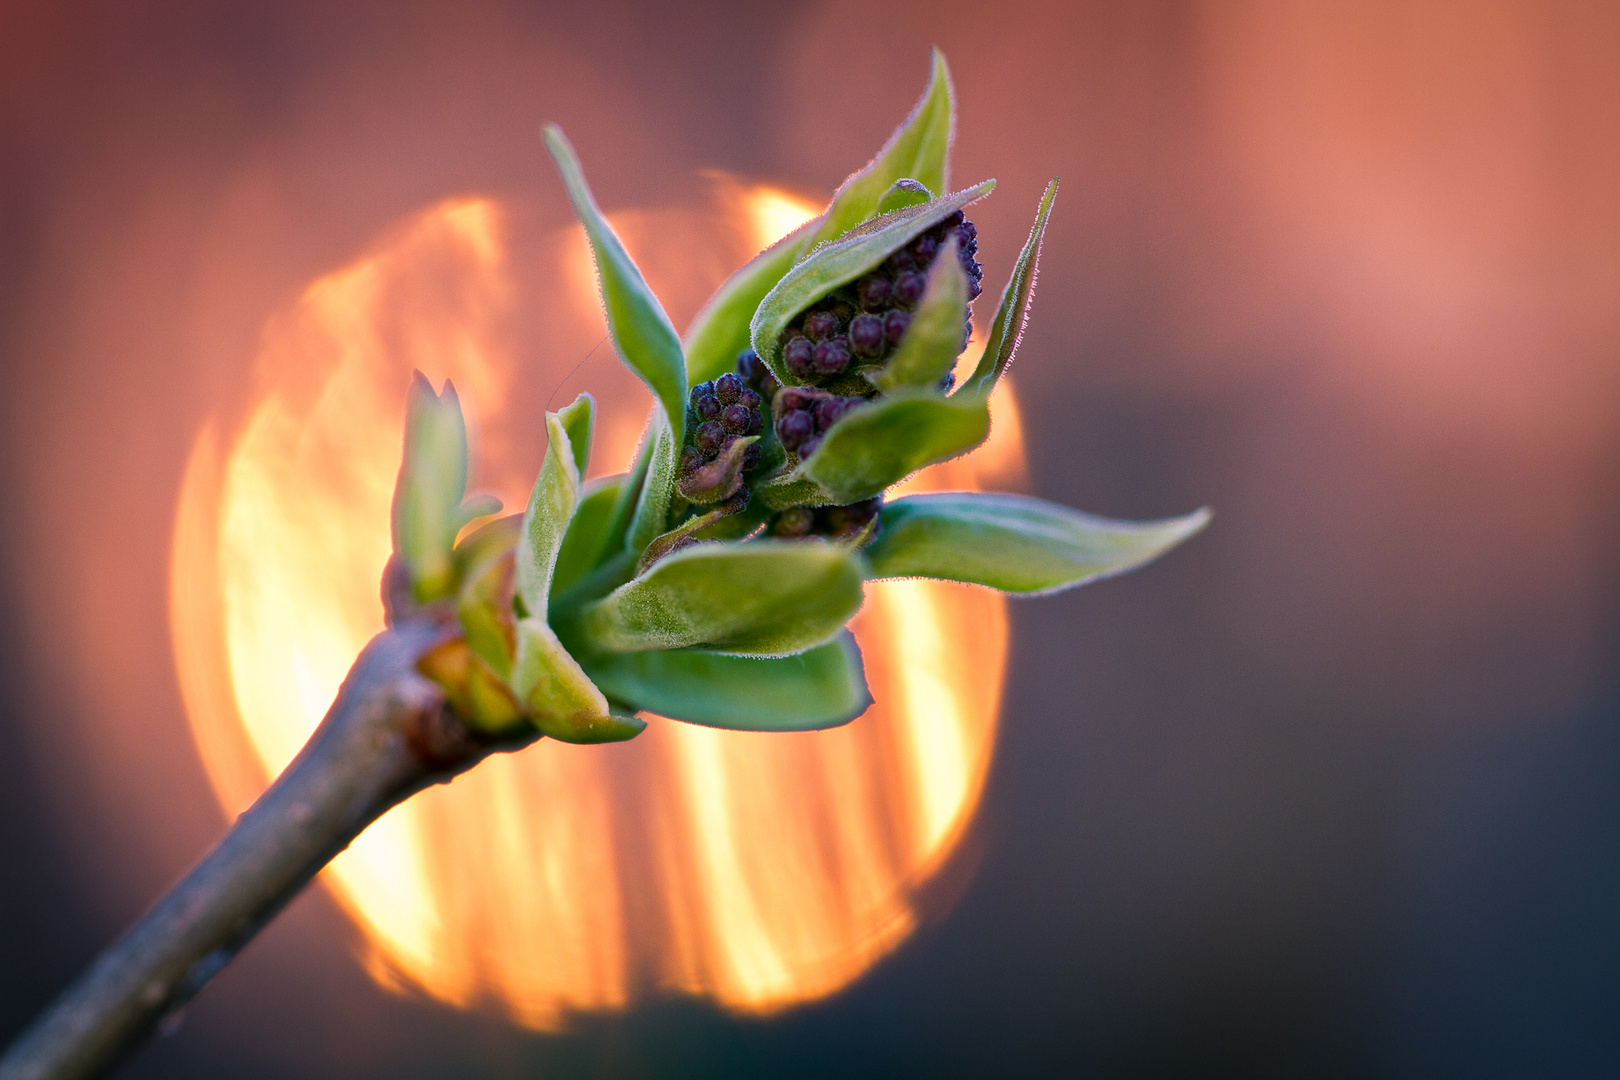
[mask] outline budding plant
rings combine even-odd
[[[588,394],[545,416],[546,456],[524,513],[500,518],[498,500],[469,495],[466,425],[453,387],[437,391],[419,375],[407,394],[405,448],[392,508],[393,554],[382,576],[388,629],[367,647],[308,746],[208,857],[114,946],[0,1059],[0,1079],[94,1076],[194,994],[307,880],[381,813],[426,785],[450,779],[494,751],[517,749],[542,736],[571,743],[622,742],[645,729],[648,715],[735,730],[804,731],[850,722],[872,703],[848,621],[859,611],[868,580],[931,577],[1021,594],[1051,593],[1142,565],[1200,529],[1207,512],[1152,523],[1113,522],[1019,494],[945,493],[886,499],[887,490],[921,468],[971,452],[990,435],[990,396],[1013,362],[1033,298],[1038,258],[1058,186],[1050,182],[989,323],[982,357],[966,376],[955,377],[982,289],[978,232],[966,213],[994,190],[994,180],[950,190],[953,89],[939,53],[919,104],[874,160],[842,184],[825,211],[738,269],[699,313],[683,341],[592,197],[574,150],[554,125],[543,136],[594,254],[609,332],[618,355],[652,392],[654,403],[631,470],[586,483],[596,406]]]

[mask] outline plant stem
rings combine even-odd
[[[533,733],[499,740],[470,729],[447,708],[441,690],[416,672],[415,662],[444,632],[428,621],[397,625],[373,638],[356,661],[325,718],[297,757],[210,853],[110,947],[14,1042],[0,1061],[0,1080],[68,1080],[99,1075],[142,1042],[164,1017],[175,1014],[336,855],[381,814],[420,789],[452,778],[494,751],[516,749],[534,739]]]

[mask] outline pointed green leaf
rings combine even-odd
[[[904,389],[851,410],[834,425],[813,455],[785,478],[789,481],[810,481],[824,494],[826,503],[842,505],[871,497],[923,467],[964,454],[984,441],[991,427],[988,406],[982,398],[957,396],[948,398],[932,390]]]
[[[552,597],[559,597],[599,564],[612,520],[611,516],[624,476],[604,477],[586,484],[558,554],[553,574],[551,593]]]
[[[843,183],[826,211],[768,248],[729,278],[693,320],[684,337],[689,385],[712,379],[733,369],[738,354],[752,343],[748,326],[760,302],[790,268],[816,245],[835,238],[879,213],[911,203],[917,193],[899,186],[904,182],[918,185],[925,191],[948,191],[949,153],[954,125],[954,96],[945,59],[937,49],[933,51],[930,81],[918,103],[871,163]]]
[[[697,542],[696,535],[737,511],[730,506],[722,506],[697,515],[655,539],[647,545],[636,565],[635,574],[641,575],[654,563],[675,551]]]
[[[886,393],[908,386],[934,387],[952,370],[965,344],[964,333],[967,314],[967,279],[960,265],[956,235],[952,233],[935,259],[928,276],[926,290],[896,351],[887,364],[869,377],[872,383]]]
[[[841,725],[862,714],[871,703],[858,647],[847,630],[827,643],[788,657],[747,657],[689,649],[607,655],[589,665],[590,676],[613,698],[635,703],[636,707],[670,718],[717,728],[771,732],[817,730]]]
[[[610,653],[698,646],[748,655],[791,655],[827,641],[858,609],[862,600],[860,568],[851,553],[825,542],[756,540],[744,543],[708,542],[677,551],[656,563],[644,574],[583,609],[580,628],[593,648]]]
[[[912,178],[934,192],[949,191],[949,154],[954,132],[954,92],[945,58],[938,49],[932,50],[930,80],[914,109],[870,163],[841,184],[807,248],[838,237],[877,214],[882,197],[898,179]]]
[[[457,597],[457,613],[468,647],[486,662],[499,677],[506,678],[510,674],[515,647],[513,607],[515,564],[514,553],[509,551],[502,555],[485,560],[469,573]]]
[[[792,268],[762,300],[751,323],[751,341],[759,355],[785,384],[795,383],[782,362],[779,335],[795,316],[833,290],[852,282],[881,265],[888,256],[956,211],[990,194],[996,181],[987,180],[964,191],[923,204],[904,208],[850,230],[838,239],[821,246]]]
[[[978,584],[1009,592],[1036,594],[1058,591],[1141,566],[1202,529],[1211,516],[1206,508],[1180,518],[1151,522],[1127,522],[1096,517],[1038,499],[1015,495],[950,493],[907,496],[883,507],[879,535],[865,551],[871,577],[930,577]]]
[[[684,360],[680,340],[661,305],[596,204],[583,175],[577,156],[559,127],[549,124],[544,132],[545,143],[561,175],[577,216],[585,229],[595,257],[607,321],[616,349],[624,361],[649,387],[662,405],[679,444],[684,422],[687,389]]]
[[[748,262],[728,279],[697,314],[687,331],[684,344],[689,385],[714,379],[734,369],[738,355],[750,346],[749,325],[759,303],[801,256],[808,245],[809,238],[822,219],[818,217],[794,230]]]
[[[583,478],[588,468],[589,455],[594,429],[595,410],[593,397],[588,393],[582,393],[569,405],[558,411],[558,417],[568,437],[573,454],[577,475]]]
[[[416,600],[424,604],[454,591],[456,571],[452,555],[456,535],[468,522],[499,510],[499,500],[485,495],[464,502],[468,462],[466,426],[454,388],[447,380],[439,395],[419,372],[415,372],[407,397],[404,449],[391,509],[391,527],[394,550],[408,571]]]
[[[1058,178],[1052,178],[1043,194],[1030,235],[1016,263],[993,320],[984,352],[972,376],[962,388],[988,396],[1010,365],[1026,324],[1035,286],[1040,248],[1058,187]]]
[[[607,700],[542,619],[530,617],[517,621],[517,653],[512,676],[512,688],[527,710],[529,718],[543,734],[566,742],[583,743],[618,741],[635,735],[646,725],[612,715]]]
[[[936,197],[926,186],[911,178],[902,178],[894,182],[879,201],[877,208],[877,217],[896,210],[925,203]]]
[[[577,459],[559,413],[546,413],[548,443],[545,457],[523,520],[521,535],[516,552],[516,589],[530,615],[543,617],[547,611],[553,572],[565,536],[579,501],[580,479],[576,463]]]

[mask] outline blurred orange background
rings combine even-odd
[[[266,368],[266,327],[318,281],[365,258],[449,198],[499,204],[510,254],[510,418],[535,414],[596,339],[551,317],[574,284],[555,270],[568,208],[537,142],[543,120],[566,126],[605,205],[682,325],[743,240],[715,232],[728,198],[763,188],[815,203],[869,156],[918,94],[932,43],[950,57],[960,102],[954,177],[1001,182],[977,215],[987,279],[1004,280],[1046,178],[1062,176],[1032,321],[1015,369],[1031,492],[1102,514],[1151,518],[1213,504],[1213,528],[1157,566],[1058,598],[1012,604],[1005,693],[981,806],[912,934],[835,996],[758,1020],[694,998],[660,998],[547,1036],[370,979],[360,933],[323,892],[302,898],[128,1075],[970,1075],[1074,1070],[1109,1075],[1602,1075],[1620,1067],[1620,945],[1608,915],[1620,904],[1620,687],[1616,687],[1620,450],[1620,13],[1606,4],[952,4],[596,5],[29,4],[0,7],[0,500],[1,639],[0,776],[0,1037],[15,1029],[224,829],[224,819],[188,726],[169,623],[171,546],[188,462],[207,424],[232,437],[286,370]],[[479,429],[492,487],[534,474],[543,445],[518,423]],[[577,379],[612,367],[604,348]]]

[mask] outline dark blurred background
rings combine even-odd
[[[539,200],[560,224],[567,212],[536,137],[545,118],[568,126],[607,208],[683,201],[708,169],[822,194],[867,158],[919,91],[931,42],[950,56],[959,94],[956,180],[1001,179],[978,219],[991,280],[1001,281],[1046,176],[1064,178],[1018,373],[1035,493],[1102,514],[1152,518],[1213,504],[1211,530],[1147,571],[1014,608],[1011,678],[971,875],[954,905],[841,995],[762,1021],[668,1000],[547,1036],[377,988],[351,957],[352,930],[324,893],[307,894],[126,1071],[129,1077],[1298,1076],[1611,1076],[1620,1074],[1620,131],[1620,6],[1594,3],[1134,4],[634,4],[4,3],[0,13],[0,1039],[7,1039],[225,827],[186,733],[165,612],[170,531],[188,445],[205,416],[242,398],[263,318],[402,216],[444,196],[472,192]]]

